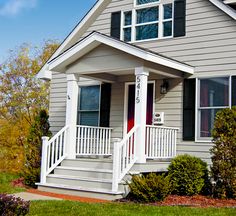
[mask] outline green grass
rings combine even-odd
[[[0,174],[0,193],[5,193],[9,194],[25,191],[25,189],[24,188],[14,187],[11,185],[12,180],[18,179],[19,177],[18,175],[14,174],[12,174],[3,172],[1,173]]]
[[[202,209],[198,208],[178,207],[162,207],[134,204],[111,203],[101,204],[91,204],[83,203],[68,201],[31,201],[30,214],[28,215],[41,216],[56,216],[60,215],[69,216],[105,216],[132,216],[130,215],[139,216],[153,215],[164,216],[192,216],[196,215],[205,216],[225,216],[236,215],[236,209],[230,208],[219,208],[221,209],[213,208]]]

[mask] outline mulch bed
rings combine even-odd
[[[230,199],[216,199],[209,197],[199,195],[193,196],[183,196],[169,195],[164,201],[159,203],[155,203],[154,205],[161,206],[182,206],[195,207],[206,208],[211,207],[215,207],[219,208],[220,207],[236,207],[236,200]]]
[[[164,206],[179,206],[196,207],[203,208],[214,207],[218,208],[223,207],[235,207],[236,209],[236,200],[230,199],[215,199],[210,197],[198,195],[194,196],[184,196],[170,195],[163,201],[161,202],[151,203],[147,205]],[[45,192],[34,189],[28,189],[27,192],[41,195],[53,197],[62,199],[67,200],[83,202],[90,203],[102,203],[109,202],[109,201],[98,199],[88,198],[76,196],[66,195],[53,193]],[[23,178],[19,178],[11,182],[12,186],[26,188],[26,187],[23,182]],[[126,199],[122,199],[117,202],[130,202],[132,201]]]
[[[147,203],[144,205],[164,206],[180,206],[187,207],[206,208],[210,208],[208,207],[217,208],[236,208],[236,200],[232,199],[217,199],[210,197],[200,195],[192,196],[183,196],[173,195],[169,195],[165,200],[161,202],[151,203]],[[133,201],[128,199],[122,199],[117,201],[117,202],[128,203],[137,203]]]
[[[19,178],[14,180],[11,182],[11,185],[14,187],[26,188],[26,186],[24,184],[24,178]]]

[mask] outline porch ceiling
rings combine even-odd
[[[72,74],[70,73],[86,76],[95,77],[105,73],[109,73],[111,80],[116,78],[116,76],[125,75],[132,73],[136,67],[146,67],[151,72],[166,76],[170,76],[178,77],[183,75],[183,73],[192,74],[195,72],[193,67],[150,51],[110,37],[96,32],[94,32],[60,55],[48,63],[49,70],[58,72]]]

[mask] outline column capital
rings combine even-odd
[[[135,69],[135,74],[136,76],[139,75],[149,76],[149,72],[146,68],[142,67],[138,67],[136,68]]]
[[[74,74],[67,74],[67,82],[70,81],[76,81],[77,83],[78,79],[77,76]]]

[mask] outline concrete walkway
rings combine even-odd
[[[40,200],[61,200],[63,199],[47,196],[45,196],[37,194],[26,192],[22,192],[14,194],[13,193],[14,196],[19,197],[27,201]]]

